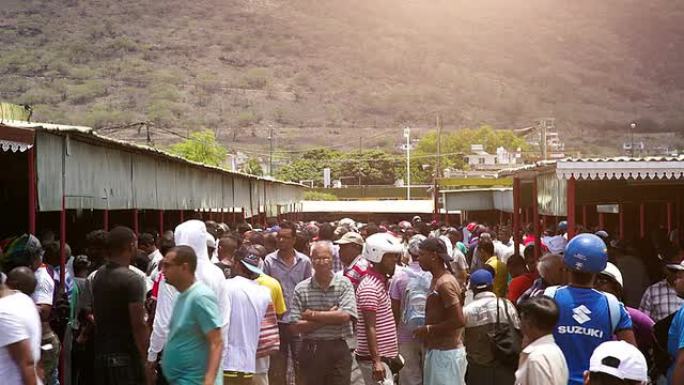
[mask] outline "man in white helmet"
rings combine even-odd
[[[388,290],[389,280],[394,273],[396,265],[403,252],[403,246],[398,239],[387,233],[377,233],[367,237],[363,252],[363,256],[370,264],[366,274],[361,281],[356,292],[358,313],[360,314],[357,330],[357,344],[356,357],[366,385],[393,385],[393,376],[387,363],[398,356],[398,349],[397,334]]]

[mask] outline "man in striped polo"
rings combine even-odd
[[[361,314],[357,328],[357,344],[356,357],[366,385],[394,385],[393,375],[387,362],[398,356],[398,345],[397,334],[388,291],[389,279],[394,273],[396,265],[403,252],[403,246],[398,239],[389,233],[376,233],[367,238],[363,254],[365,259],[370,262],[370,267],[358,287],[356,293],[358,310]]]
[[[290,314],[291,323],[289,327],[293,334],[303,333],[303,341],[300,353],[300,370],[305,385],[323,384],[330,385],[350,385],[352,357],[347,341],[352,338],[352,321],[357,318],[355,295],[353,286],[349,280],[333,272],[333,252],[330,242],[319,242],[313,245],[311,259],[314,269],[313,276],[301,282],[295,287]]]

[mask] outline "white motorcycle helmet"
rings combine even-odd
[[[377,233],[368,237],[365,242],[363,250],[363,257],[368,261],[374,263],[380,263],[384,254],[390,253],[397,254],[402,254],[404,251],[404,247],[400,240],[389,233]]]

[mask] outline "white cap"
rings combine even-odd
[[[208,247],[216,249],[217,247],[217,242],[215,238],[209,233],[206,233],[206,239],[207,247]]]
[[[601,344],[595,349],[590,359],[589,371],[605,373],[623,380],[630,380],[644,382],[648,380],[647,373],[647,365],[645,357],[635,346],[623,341],[609,341]]]
[[[607,262],[606,267],[600,274],[606,275],[607,276],[611,278],[615,281],[622,287],[624,287],[623,282],[623,277],[619,269],[615,265],[610,262]]]

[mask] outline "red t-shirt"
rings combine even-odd
[[[509,284],[508,292],[507,297],[511,302],[515,304],[520,296],[528,289],[531,287],[535,279],[539,277],[537,272],[529,272],[512,279]]]
[[[376,313],[376,333],[378,352],[381,357],[392,358],[398,356],[398,347],[397,334],[389,296],[386,278],[377,273],[374,269],[370,268],[362,279],[356,292],[358,313],[359,317],[357,328],[357,348],[356,353],[361,356],[370,356],[365,325],[365,320],[362,314],[364,311]]]

